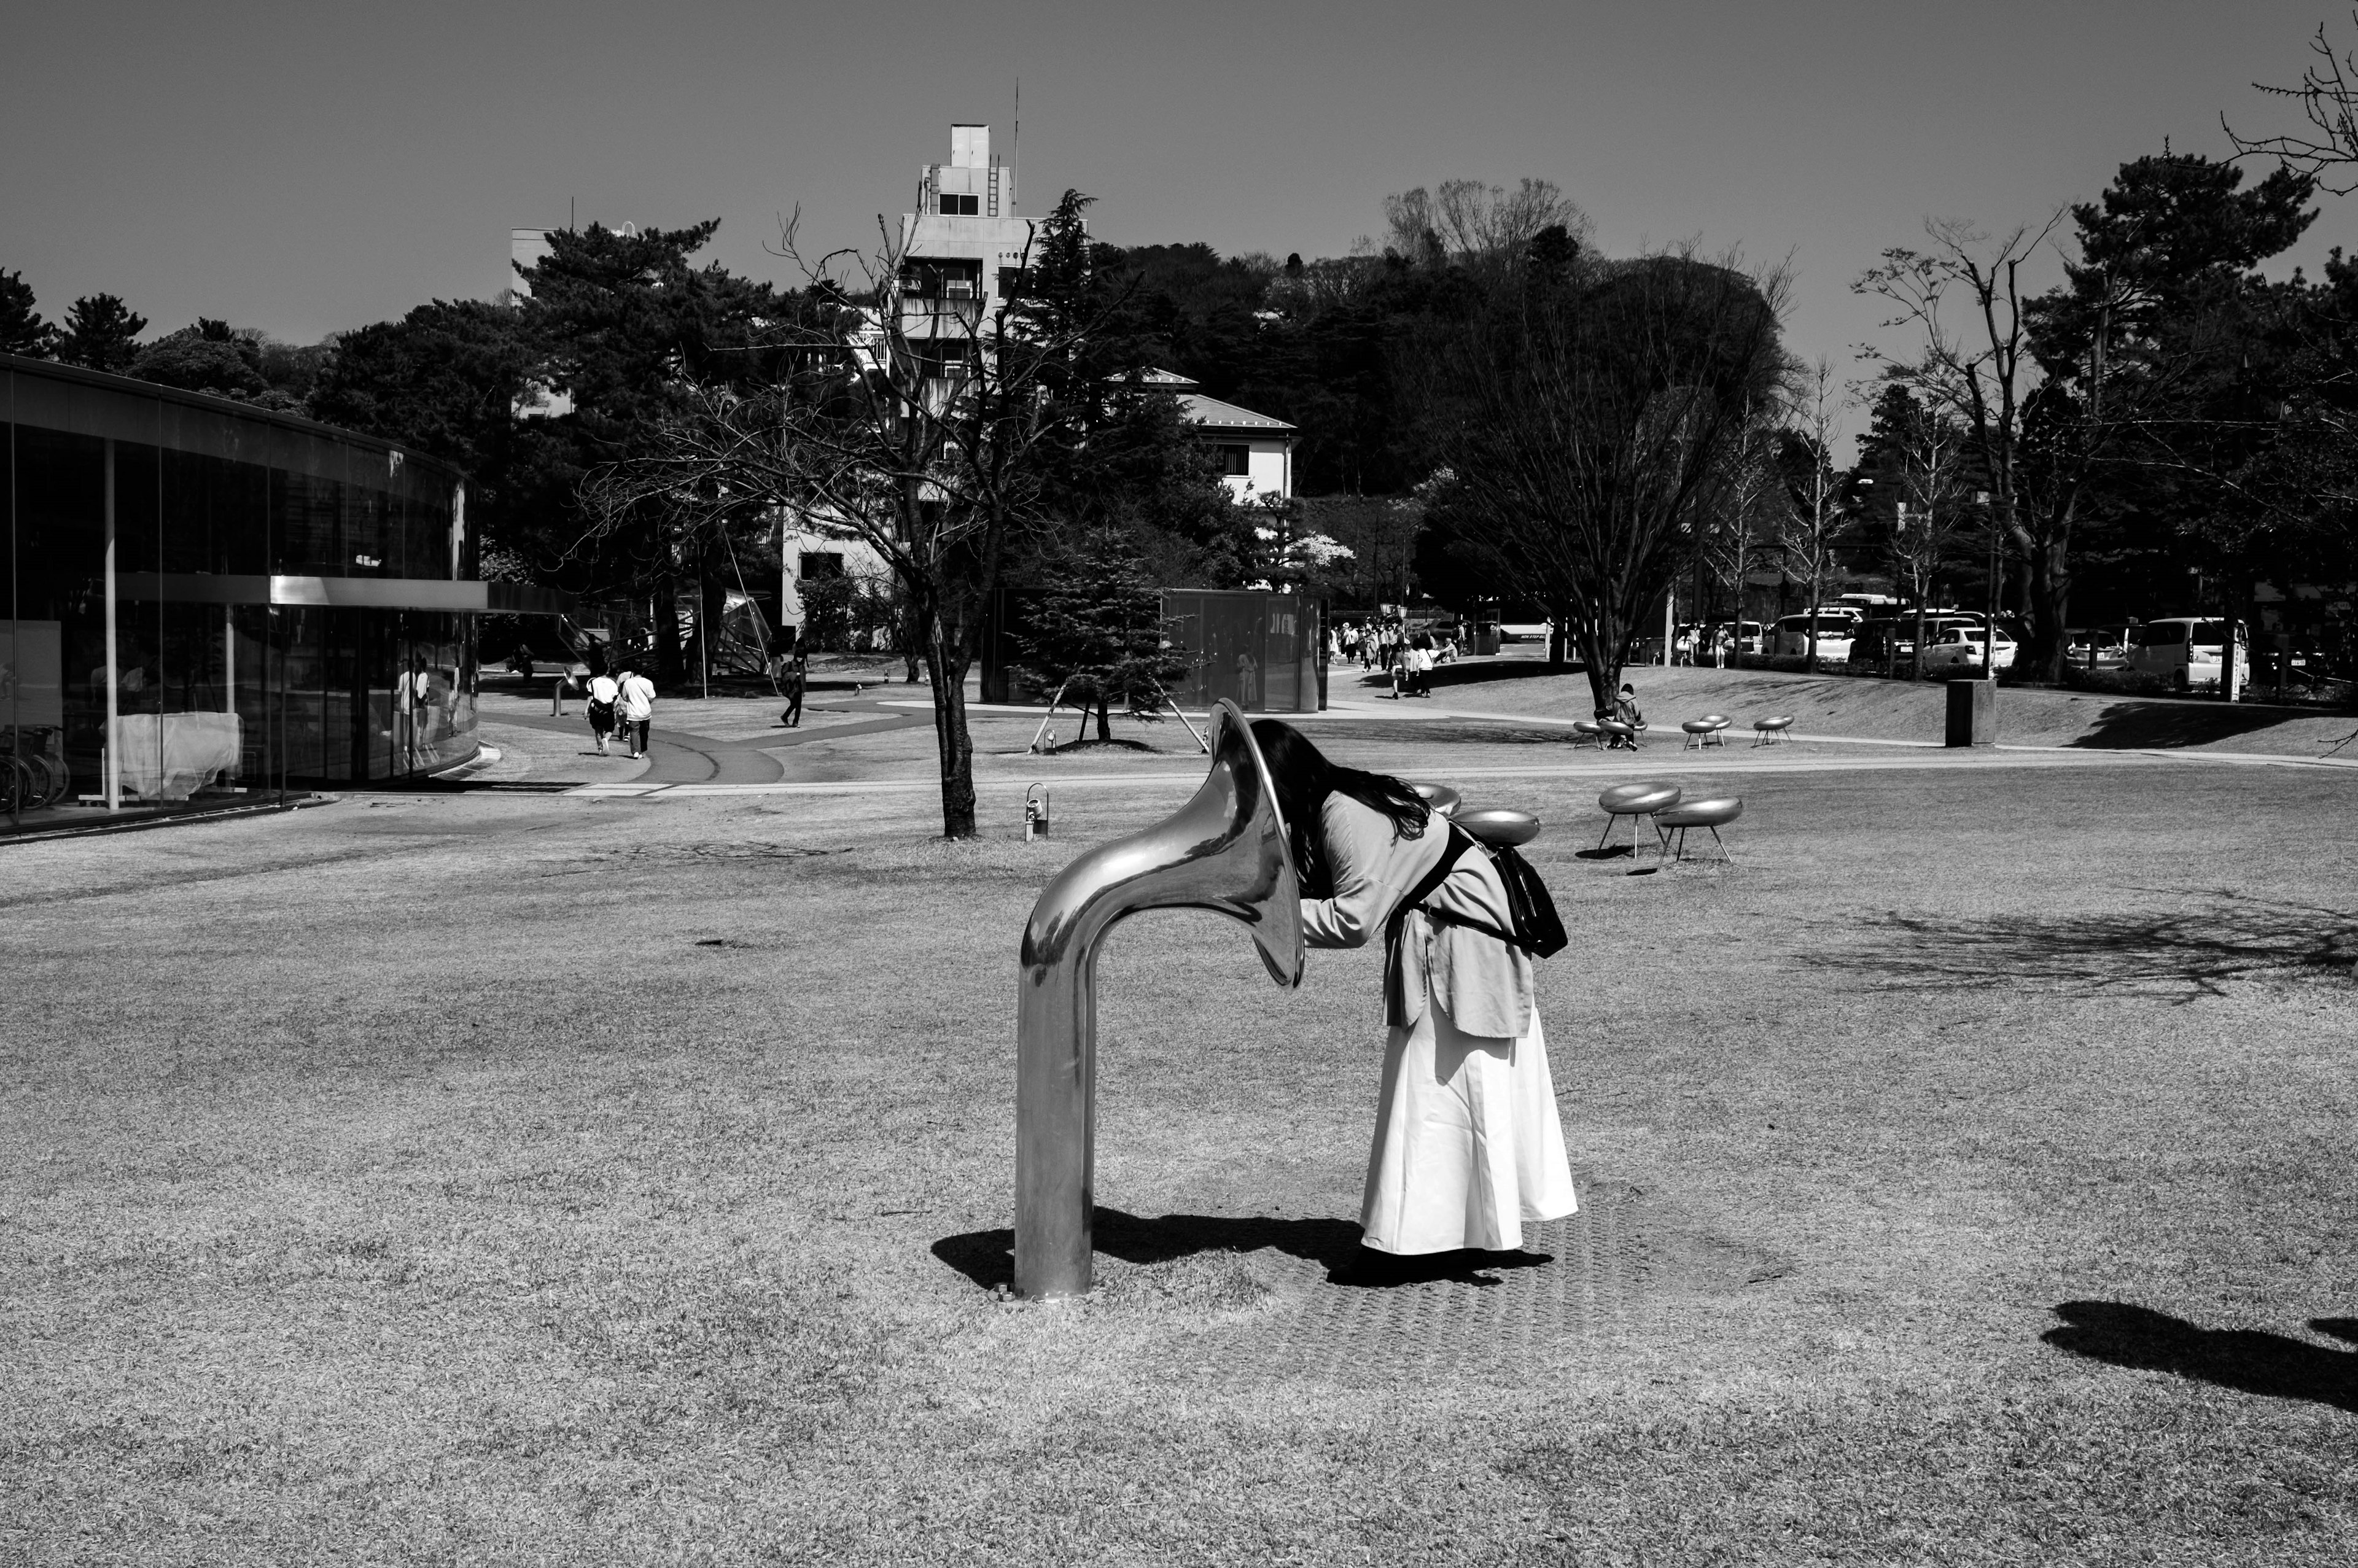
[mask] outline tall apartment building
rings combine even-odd
[[[933,301],[944,316],[986,321],[1010,291],[1029,253],[1035,223],[1017,215],[1015,170],[990,151],[990,127],[985,124],[952,125],[950,161],[925,166],[920,178],[917,211],[903,214],[901,236],[904,300],[913,306]]]

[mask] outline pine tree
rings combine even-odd
[[[49,358],[55,346],[56,330],[38,314],[34,291],[23,280],[20,273],[0,271],[0,352],[32,358]]]
[[[1109,706],[1118,697],[1134,716],[1152,717],[1170,700],[1169,687],[1184,670],[1169,647],[1161,612],[1161,592],[1134,538],[1120,525],[1108,523],[1074,538],[1048,564],[1048,584],[1033,610],[1029,634],[1019,637],[1024,673],[1084,709],[1095,708],[1098,740],[1110,741]]]
[[[57,351],[61,361],[93,370],[120,373],[127,371],[138,351],[136,337],[148,325],[146,319],[132,312],[119,297],[103,293],[78,298],[70,308]]]

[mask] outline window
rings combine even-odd
[[[800,554],[798,579],[804,582],[844,576],[844,557],[840,552],[806,552]]]
[[[942,215],[957,215],[973,216],[979,214],[979,198],[972,194],[959,194],[944,192],[939,197],[939,211]]]
[[[1246,444],[1223,444],[1215,449],[1222,463],[1222,471],[1225,475],[1241,477],[1249,474],[1250,448]]]
[[[1032,287],[1031,269],[1021,267],[1000,267],[997,274],[997,293],[1002,298],[1019,297],[1028,294]]]

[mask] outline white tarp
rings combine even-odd
[[[223,772],[235,773],[241,758],[240,716],[228,712],[122,715],[116,719],[112,754],[124,795],[149,800],[184,801]]]

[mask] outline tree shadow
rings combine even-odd
[[[1360,1226],[1338,1219],[1172,1215],[1149,1218],[1102,1206],[1094,1211],[1093,1250],[1135,1264],[1154,1265],[1205,1252],[1273,1249],[1322,1266],[1329,1283],[1349,1287],[1380,1289],[1446,1281],[1487,1288],[1500,1282],[1482,1271],[1538,1266],[1552,1260],[1552,1254],[1464,1250],[1402,1258],[1386,1257],[1360,1246]],[[937,1259],[987,1290],[1013,1285],[1012,1231],[1004,1227],[957,1234],[937,1240],[930,1249]]]
[[[2261,1330],[2212,1330],[2155,1310],[2120,1303],[2067,1302],[2052,1309],[2067,1325],[2046,1332],[2041,1340],[2071,1354],[2132,1368],[2162,1371],[2265,1397],[2309,1400],[2358,1414],[2358,1352],[2331,1349]],[[2321,1318],[2309,1321],[2310,1329],[2348,1342],[2358,1342],[2358,1318]]]
[[[2180,748],[2197,746],[2273,727],[2299,715],[2284,708],[2185,699],[2122,700],[2104,706],[2087,732],[2069,742],[2074,748],[2108,749]]]
[[[1868,976],[1880,989],[1980,989],[1996,977],[2101,992],[2158,996],[2180,1004],[2223,994],[2228,982],[2269,978],[2358,979],[2358,914],[2321,906],[2256,898],[2224,891],[2195,895],[2180,890],[2136,890],[2200,903],[2180,912],[2096,913],[2044,916],[2026,914],[1980,920],[1910,916],[1893,911],[1875,922],[1875,941],[1856,947],[1812,951],[1802,957],[1810,967]]]

